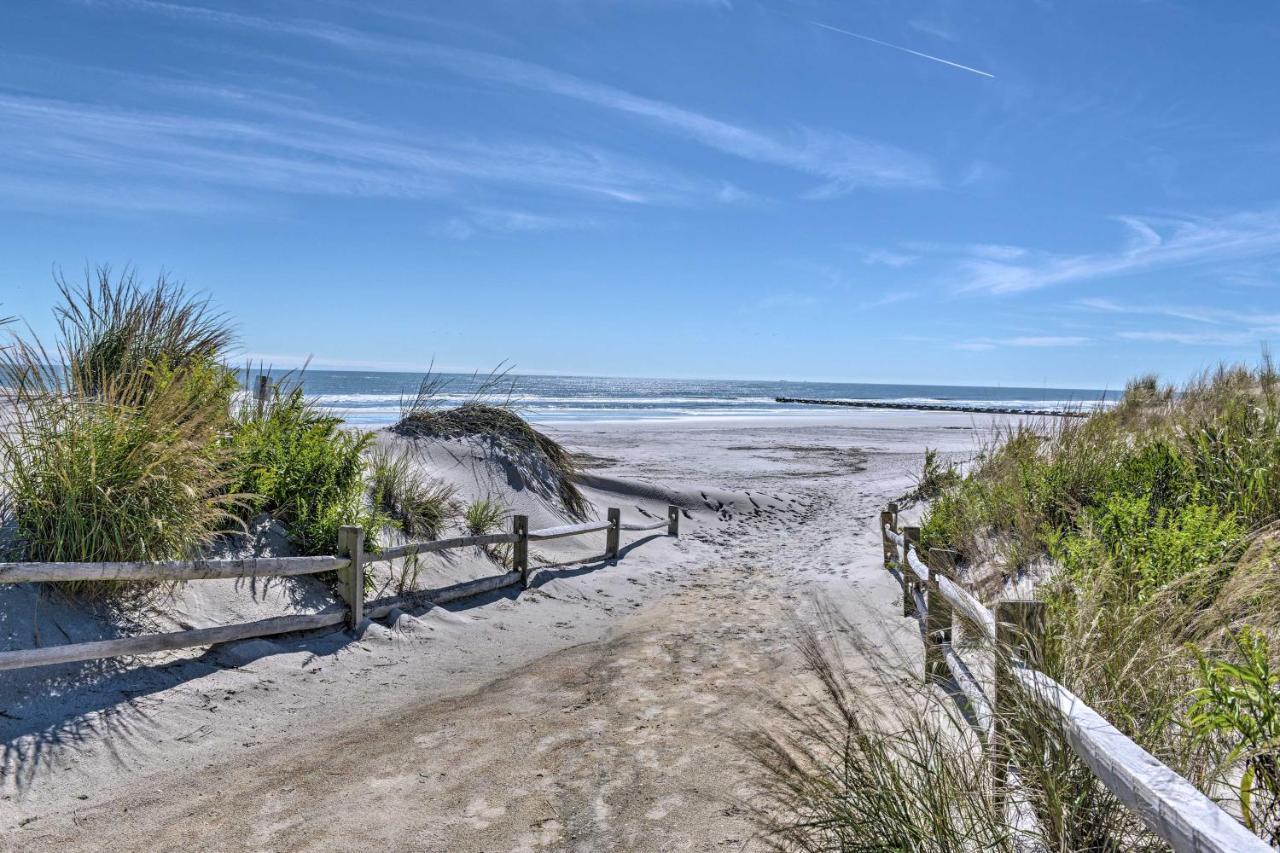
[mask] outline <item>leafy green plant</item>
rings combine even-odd
[[[456,511],[456,489],[441,481],[428,477],[415,467],[407,450],[398,452],[383,446],[376,446],[369,457],[368,488],[374,507],[396,522],[404,534],[410,538],[421,537],[435,540]]]
[[[233,457],[234,490],[246,495],[245,512],[267,512],[282,520],[300,551],[309,554],[335,553],[339,527],[353,523],[365,527],[367,543],[375,543],[381,519],[365,502],[364,455],[374,436],[342,429],[341,420],[316,408],[297,382],[288,377],[273,386],[263,406],[247,399],[240,406],[230,440]]]
[[[489,497],[483,497],[472,501],[466,508],[464,514],[464,526],[469,534],[475,536],[485,535],[499,528],[506,517],[506,509],[497,501]]]
[[[1197,570],[1221,563],[1236,546],[1243,533],[1232,514],[1222,515],[1216,507],[1193,503],[1177,509],[1162,507],[1152,508],[1151,497],[1118,495],[1108,499],[1103,505],[1089,510],[1083,531],[1050,538],[1050,555],[1080,583],[1100,585],[1105,582],[1099,573],[1114,573],[1105,583],[1125,598],[1141,604],[1157,591]]]
[[[1259,631],[1244,627],[1233,637],[1237,661],[1213,659],[1193,649],[1198,658],[1201,685],[1192,692],[1193,703],[1187,715],[1187,724],[1201,736],[1225,739],[1230,746],[1223,765],[1233,770],[1240,765],[1236,786],[1243,819],[1246,826],[1273,844],[1280,843],[1280,675],[1271,668],[1269,642]]]

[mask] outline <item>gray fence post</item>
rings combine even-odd
[[[606,559],[617,559],[620,545],[620,508],[609,507],[607,511],[607,519],[610,525],[606,532],[606,542],[605,553]]]
[[[356,629],[363,620],[364,588],[364,543],[365,533],[362,527],[353,525],[345,525],[340,528],[338,543],[339,556],[349,559],[351,564],[341,571],[340,594],[348,605],[348,623],[350,628]]]
[[[993,723],[990,746],[995,793],[1002,803],[1011,753],[1008,726],[1016,700],[1014,696],[1015,687],[1010,669],[1016,658],[1029,667],[1037,669],[1042,668],[1045,605],[1042,601],[1017,600],[996,602],[994,611],[996,626],[995,671]]]
[[[259,375],[257,378],[255,392],[255,398],[257,414],[260,418],[264,413],[268,397],[269,380],[266,375]]]
[[[518,537],[512,548],[512,571],[520,571],[522,588],[528,588],[528,517],[524,515],[512,515],[512,533]]]
[[[668,510],[668,519],[667,536],[679,537],[679,508],[674,505],[669,505]]]
[[[928,554],[929,579],[926,585],[926,598],[927,612],[926,623],[925,676],[926,681],[947,676],[947,668],[942,645],[952,643],[953,613],[951,604],[939,591],[939,577],[954,578],[954,552],[945,549],[931,548]]]
[[[898,562],[898,570],[902,575],[902,616],[909,616],[916,612],[916,599],[911,593],[920,588],[920,583],[916,579],[916,574],[907,562],[907,552],[913,544],[920,541],[920,527],[903,527],[902,532],[902,554]],[[898,556],[898,546],[891,541],[889,545],[894,549],[894,555]],[[909,530],[911,534],[911,538],[906,537]]]
[[[880,513],[880,533],[882,541],[883,557],[884,565],[885,569],[890,569],[897,560],[896,546],[889,537],[885,529],[887,527],[892,528],[892,514],[886,510]]]

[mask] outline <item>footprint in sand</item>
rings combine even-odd
[[[478,798],[470,802],[464,811],[463,816],[471,827],[478,829],[485,829],[495,820],[505,815],[506,811],[505,807],[498,805],[490,806],[485,798]]]
[[[667,817],[671,810],[678,807],[683,804],[683,799],[679,794],[661,798],[653,808],[646,812],[645,817],[649,820],[662,820]]]

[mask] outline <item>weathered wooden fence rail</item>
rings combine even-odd
[[[1031,601],[1000,601],[993,613],[952,578],[951,552],[931,548],[927,561],[918,554],[919,529],[911,527],[898,528],[898,507],[892,504],[879,516],[885,568],[894,571],[903,587],[904,616],[914,615],[925,623],[925,678],[949,675],[968,700],[992,758],[992,769],[999,787],[1010,771],[1002,741],[1013,690],[1019,692],[1059,720],[1065,740],[1106,787],[1152,831],[1179,853],[1261,853],[1272,849],[1187,780],[1149,754],[1061,684],[1037,669],[1043,641],[1043,602]],[[989,699],[950,640],[956,619],[994,645],[996,658],[993,700]]]
[[[529,531],[527,515],[513,515],[510,532],[404,544],[366,553],[362,528],[346,526],[340,530],[339,555],[249,559],[97,563],[0,563],[0,584],[36,582],[130,580],[175,581],[288,577],[334,571],[339,573],[338,591],[345,605],[333,605],[317,613],[285,616],[224,626],[0,652],[0,671],[158,652],[329,627],[345,623],[354,629],[366,619],[382,618],[399,608],[423,604],[441,604],[515,585],[527,588],[529,576],[528,543],[605,531],[605,557],[616,560],[620,549],[620,532],[664,529],[669,536],[679,536],[679,508],[669,505],[666,519],[623,525],[619,508],[609,508],[606,520]],[[433,590],[419,590],[405,595],[365,603],[364,576],[366,565],[428,553],[500,544],[511,544],[511,571]]]

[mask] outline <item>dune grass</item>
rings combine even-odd
[[[512,402],[514,390],[506,368],[500,367],[478,381],[469,399],[457,405],[450,405],[442,398],[448,386],[443,379],[430,373],[422,380],[416,392],[402,402],[401,420],[392,429],[402,436],[483,440],[503,452],[523,475],[535,482],[549,484],[565,511],[574,518],[585,518],[590,506],[574,483],[579,471],[574,458],[559,443],[537,430],[516,412]]]
[[[982,453],[966,475],[942,485],[922,524],[923,546],[957,550],[962,569],[977,577],[996,572],[987,589],[998,596],[1002,582],[1031,572],[1047,608],[1045,670],[1135,741],[1197,785],[1267,841],[1280,841],[1280,709],[1275,672],[1280,641],[1280,385],[1268,358],[1255,368],[1223,367],[1174,390],[1146,376],[1130,384],[1116,407],[1079,420],[1049,419],[1008,427]],[[1076,758],[1053,722],[1029,706],[1011,709],[1009,726],[1028,733],[1014,752],[1024,798],[1038,820],[1040,841],[1049,849],[1125,850],[1164,849]],[[890,779],[928,763],[962,734],[951,725],[874,754],[860,752],[861,774]],[[910,849],[958,849],[928,842],[934,806],[920,803],[908,818]],[[990,793],[974,782],[961,809],[975,810]],[[843,825],[848,838],[874,845],[886,837]],[[892,727],[875,729],[876,738],[898,737]],[[807,796],[785,811],[814,805]],[[1007,815],[992,818],[1012,832]]]
[[[152,374],[159,370],[177,374],[215,364],[235,339],[227,317],[212,310],[208,302],[190,295],[184,286],[161,275],[152,286],[143,286],[132,268],[114,276],[110,267],[105,266],[86,272],[83,284],[72,284],[59,272],[54,281],[63,301],[55,309],[68,383],[83,395],[109,398],[120,392],[145,397],[153,382]]]
[[[456,489],[441,481],[428,477],[415,467],[411,456],[407,450],[396,451],[383,446],[376,446],[368,456],[368,488],[373,506],[394,522],[409,539],[436,539],[457,512]]]
[[[898,500],[901,506],[908,507],[918,503],[935,499],[948,489],[954,487],[960,480],[960,474],[953,465],[943,463],[936,449],[925,447],[924,460],[921,473],[915,480],[915,486]]]
[[[478,536],[485,535],[499,529],[506,517],[507,513],[505,507],[498,501],[490,497],[482,497],[474,500],[465,508],[463,519],[464,527],[469,535]]]
[[[196,554],[230,523],[234,499],[227,491],[226,453],[219,440],[229,424],[229,403],[237,385],[232,374],[216,362],[217,348],[233,338],[230,327],[182,289],[162,278],[153,287],[142,286],[130,272],[113,279],[104,268],[78,289],[58,280],[64,302],[57,310],[59,336],[52,351],[32,336],[13,334],[0,355],[0,402],[11,420],[0,434],[0,467],[5,475],[4,507],[16,524],[18,557],[29,560],[56,561],[152,560],[182,558]],[[107,591],[119,585],[96,585],[94,591]],[[78,584],[75,591],[88,592],[91,585]]]
[[[887,657],[851,627],[827,617],[820,632],[809,626],[798,627],[798,645],[818,685],[811,696],[777,702],[773,710],[780,723],[745,737],[741,746],[757,766],[760,785],[753,815],[763,834],[777,849],[792,851],[1016,851],[1016,838],[1000,816],[979,742],[948,698],[918,681],[899,677],[904,664]],[[873,662],[872,678],[851,676],[839,662],[851,649],[831,638],[851,641],[859,658]]]

